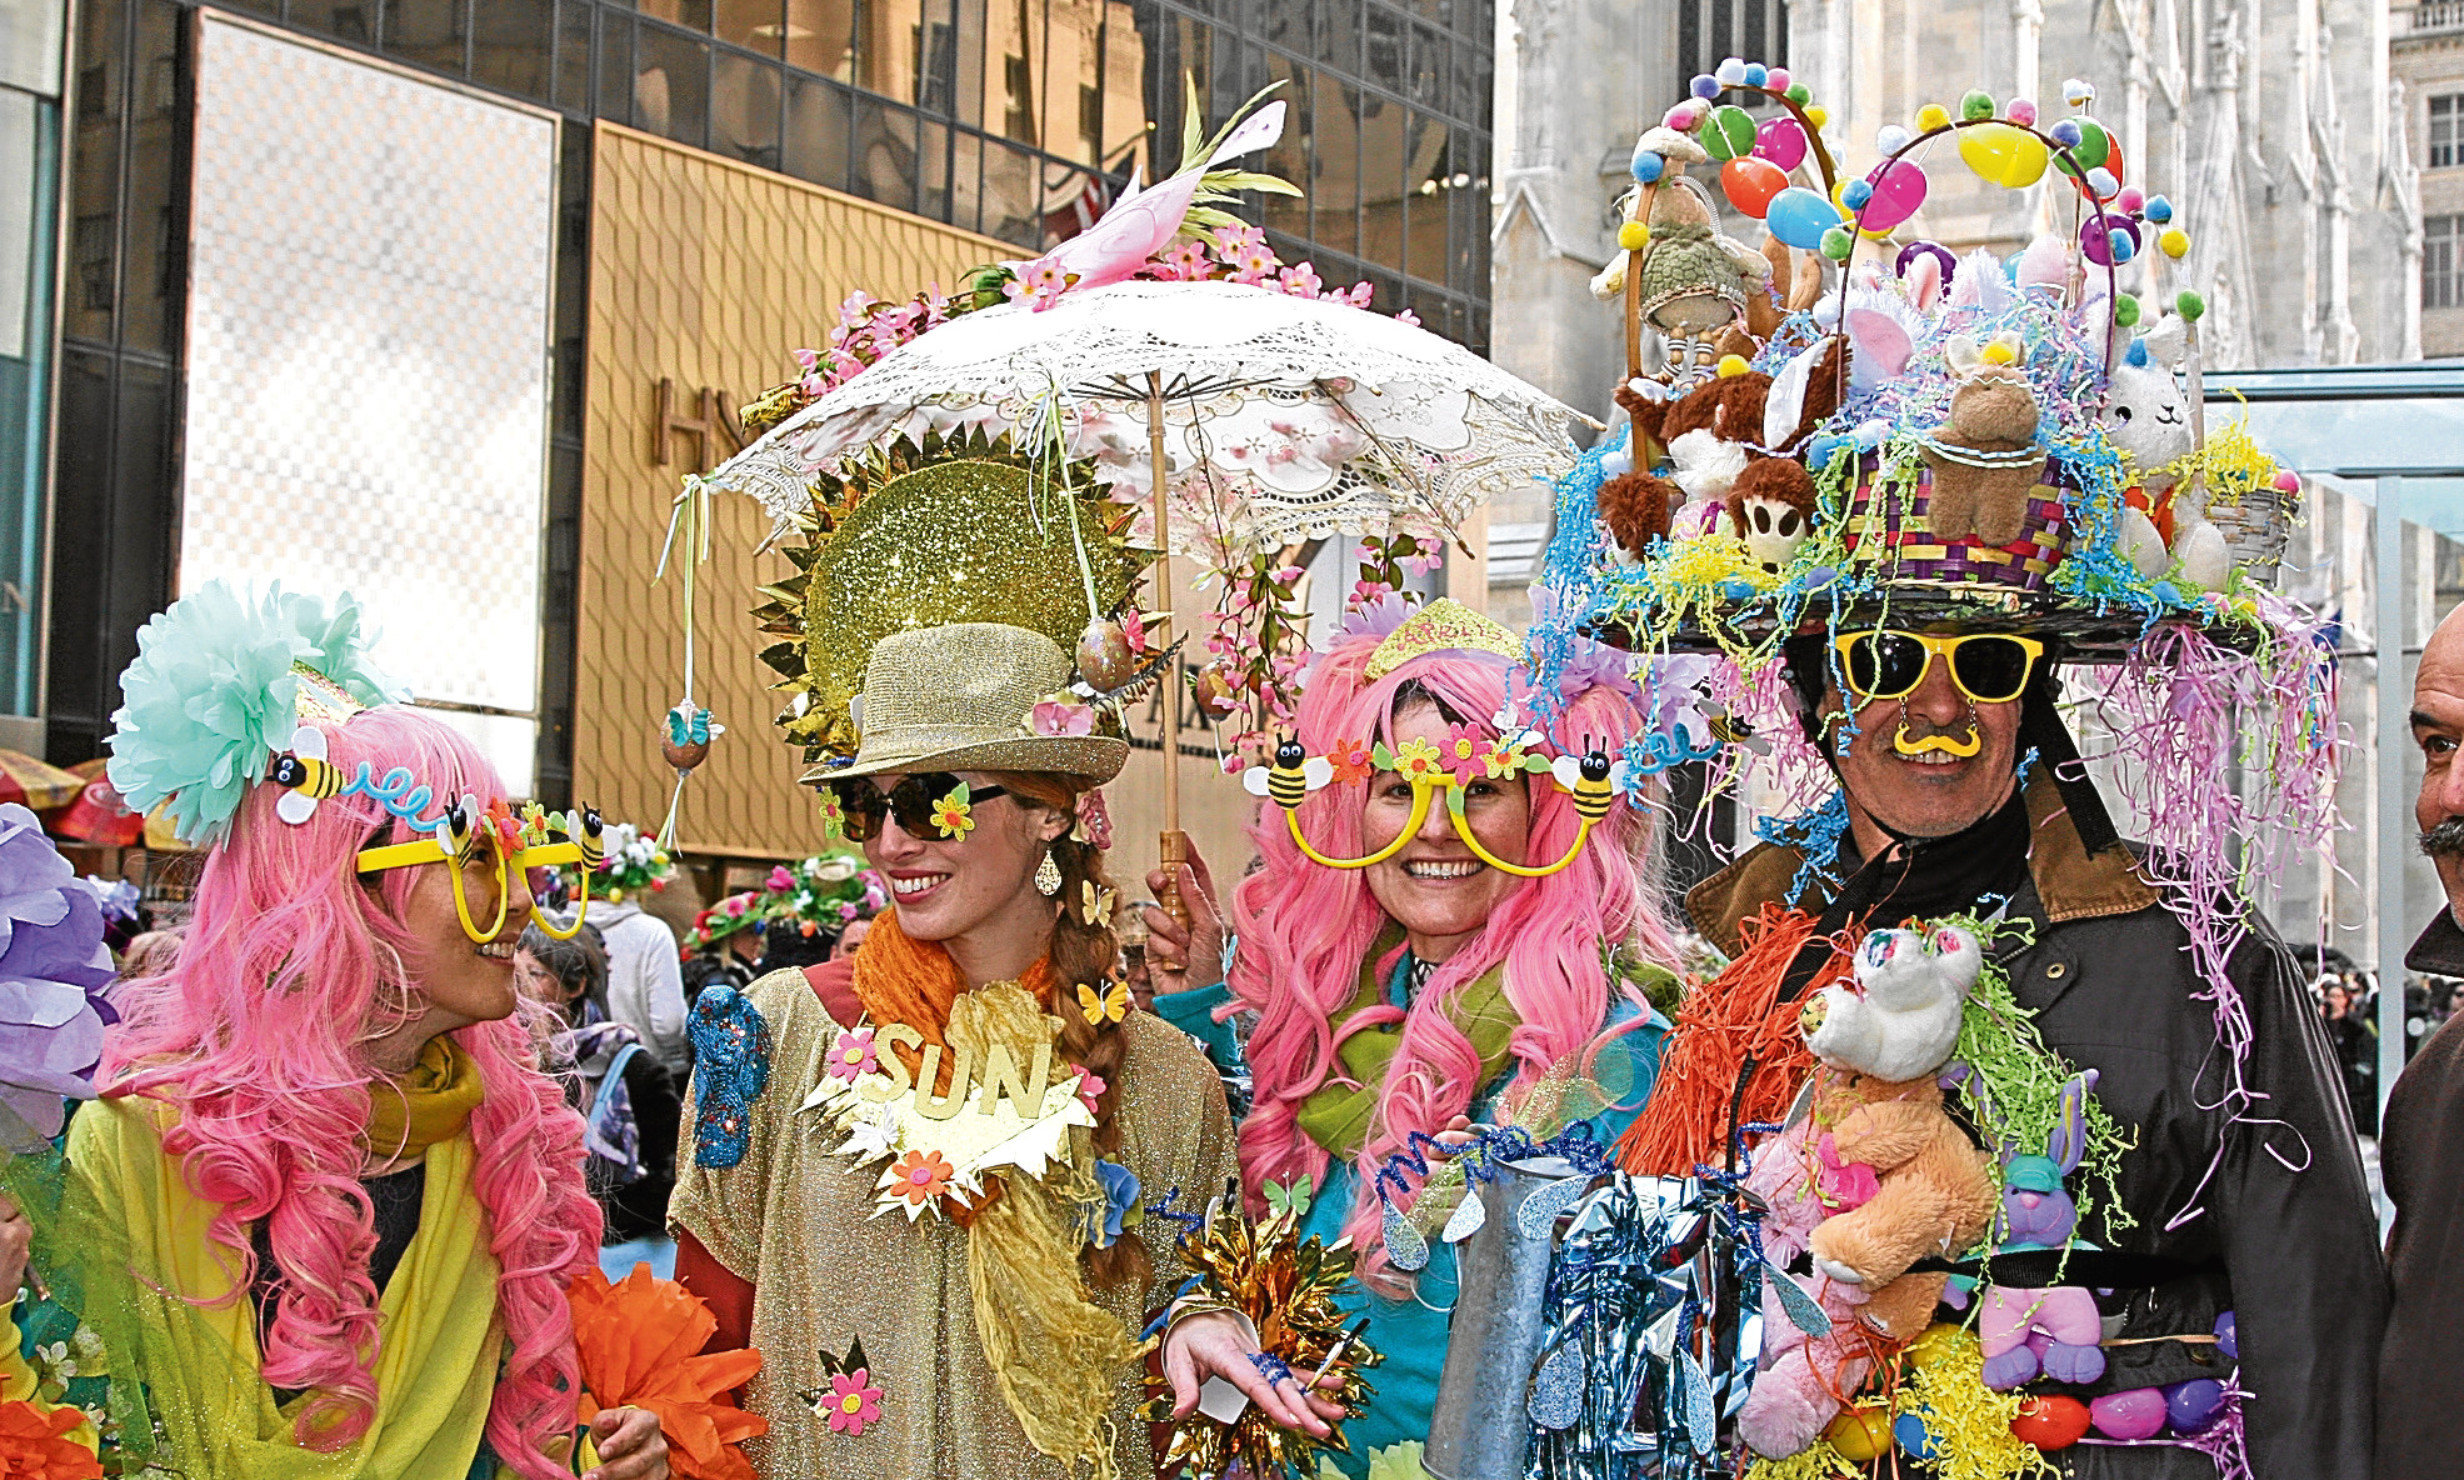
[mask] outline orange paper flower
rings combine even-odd
[[[0,1403],[0,1480],[97,1480],[105,1474],[93,1451],[66,1436],[85,1425],[85,1415],[75,1407],[64,1406],[48,1412],[25,1400]]]
[[[911,1150],[903,1155],[891,1168],[893,1179],[889,1191],[918,1206],[949,1191],[956,1169],[935,1150]]]
[[[674,1281],[655,1279],[645,1263],[613,1286],[596,1267],[581,1271],[568,1291],[584,1388],[578,1418],[586,1425],[603,1409],[636,1406],[659,1416],[671,1470],[682,1480],[754,1480],[754,1471],[740,1447],[742,1440],[768,1432],[767,1420],[739,1409],[730,1394],[760,1370],[762,1358],[757,1349],[700,1355],[718,1323],[706,1304]]]

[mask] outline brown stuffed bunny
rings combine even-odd
[[[1933,477],[1925,522],[1935,538],[1946,543],[1972,535],[1986,546],[2004,546],[2017,540],[2023,532],[2030,492],[2040,483],[2048,457],[2036,440],[2039,408],[2019,366],[2024,350],[2015,333],[2004,333],[1981,348],[1970,336],[1954,336],[1945,347],[1949,365],[1962,378],[1951,399],[1948,420],[1926,441],[1921,454]]]
[[[1942,1291],[1942,1274],[1907,1276],[1908,1265],[1927,1255],[1957,1256],[1978,1242],[1998,1209],[1987,1153],[1974,1145],[1947,1115],[1933,1074],[1894,1084],[1837,1070],[1826,1073],[1823,1095],[1835,1113],[1826,1161],[1872,1168],[1879,1189],[1860,1205],[1824,1219],[1809,1238],[1818,1271],[1873,1293],[1861,1317],[1877,1329],[1905,1339],[1922,1329]]]

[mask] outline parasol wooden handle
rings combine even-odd
[[[1180,872],[1188,860],[1188,835],[1184,831],[1168,828],[1159,835],[1159,863],[1165,882],[1157,901],[1160,908],[1186,931],[1192,921],[1192,914],[1178,887]]]

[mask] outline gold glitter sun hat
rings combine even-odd
[[[763,592],[771,601],[755,613],[764,630],[786,638],[763,653],[790,699],[780,727],[810,765],[806,782],[914,769],[1016,769],[1109,779],[1126,761],[1116,709],[1072,672],[1071,648],[1092,620],[1111,620],[1123,610],[1145,560],[1124,539],[1129,513],[1092,495],[1091,481],[975,432],[899,441],[834,475],[817,478],[804,541],[785,550],[800,574]]]
[[[819,765],[802,779],[818,781],[892,772],[975,770],[1054,772],[1108,782],[1124,766],[1129,748],[1123,739],[1098,735],[1044,735],[1032,729],[1031,714],[1039,700],[1069,683],[1070,660],[1047,634],[998,623],[954,623],[886,636],[873,650],[861,694],[862,742],[851,762]]]

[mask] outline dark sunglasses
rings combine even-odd
[[[1955,685],[1974,703],[2002,703],[2020,698],[2045,647],[2037,639],[2009,634],[1970,634],[1947,636],[1879,630],[1842,635],[1834,641],[1849,689],[1861,699],[1893,699],[1905,697],[1920,686],[1937,655],[1946,660]]]
[[[1006,795],[1004,787],[971,788],[957,775],[936,772],[909,774],[886,793],[866,777],[827,782],[840,807],[840,830],[849,841],[864,842],[878,835],[885,819],[895,817],[901,829],[915,838],[930,840],[964,837],[969,827],[944,825],[945,804],[954,804],[956,818],[963,821],[972,805]]]

